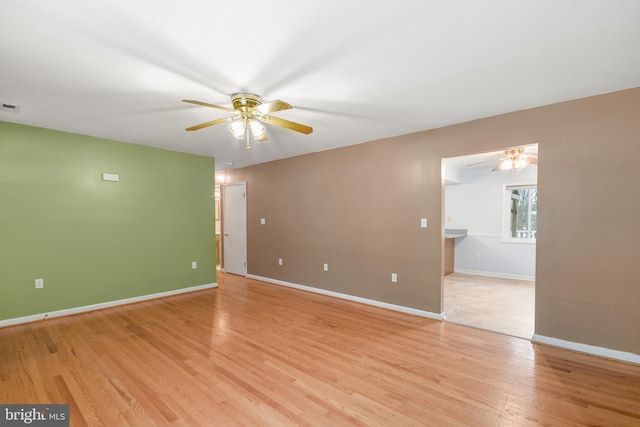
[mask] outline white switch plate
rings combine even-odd
[[[427,228],[427,218],[421,218],[421,228]]]
[[[118,182],[119,180],[119,176],[118,174],[108,173],[103,173],[102,175],[102,179],[103,181],[107,181]]]
[[[192,263],[192,269],[197,269],[197,263],[198,262],[194,261]]]
[[[323,269],[325,272],[328,271],[328,265],[329,264],[325,263],[324,262]]]
[[[279,258],[278,263],[278,265],[282,266],[283,265],[283,261],[282,258]]]
[[[43,288],[43,279],[41,278],[35,280],[35,288]]]
[[[391,281],[395,283],[397,282],[397,275],[396,273],[392,273],[391,276]]]
[[[265,225],[266,224],[266,220],[265,218],[261,218],[260,221],[261,225]]]

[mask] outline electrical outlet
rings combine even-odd
[[[328,265],[329,264],[325,263],[324,262],[323,269],[325,272],[328,271]]]
[[[480,258],[480,251],[478,250],[476,250],[475,255],[476,259]]]
[[[397,283],[397,273],[392,273],[391,276],[391,280],[393,283]]]
[[[198,262],[194,261],[192,263],[192,269],[197,269],[197,263]]]
[[[283,260],[284,259],[280,258],[278,260],[278,265],[282,266],[283,264]]]
[[[35,288],[39,289],[42,288],[43,288],[43,279],[41,278],[35,280]]]

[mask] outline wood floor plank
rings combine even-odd
[[[220,273],[217,288],[62,318],[0,329],[0,402],[5,403],[70,403],[72,426],[390,426],[486,426],[583,425],[640,426],[640,366],[609,360],[537,344],[518,338],[414,316]]]

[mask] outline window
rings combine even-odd
[[[515,185],[511,186],[505,186],[505,191],[503,219],[503,240],[513,242],[524,242],[531,243],[535,242],[537,230],[537,189],[536,185]]]

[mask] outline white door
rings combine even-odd
[[[223,235],[224,239],[223,244],[224,272],[246,276],[247,272],[247,230],[246,197],[246,182],[223,184],[223,196],[224,200],[223,211]]]

